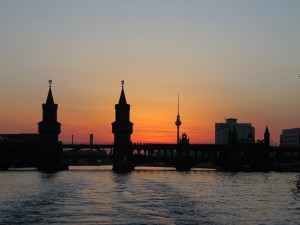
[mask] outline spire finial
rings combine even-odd
[[[127,104],[126,101],[124,90],[124,80],[121,80],[122,88],[120,97],[119,102],[119,104]]]
[[[52,80],[48,80],[49,84],[49,88],[51,88]]]

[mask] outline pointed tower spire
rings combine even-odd
[[[264,137],[264,142],[266,146],[270,146],[270,133],[268,129],[268,127],[267,125],[265,130]]]
[[[55,104],[54,101],[51,89],[51,86],[49,89],[47,98],[46,103],[47,105],[51,104],[51,105]]]
[[[51,105],[55,104],[54,101],[51,88],[52,80],[49,80],[49,89],[47,98],[46,103],[47,105],[51,104]]]
[[[270,134],[268,128],[268,126],[266,126],[265,133],[266,135],[266,133],[269,134]]]

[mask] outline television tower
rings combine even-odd
[[[177,121],[176,119],[175,124],[177,127],[177,145],[180,141],[179,130],[179,128],[181,124],[179,112],[179,93],[178,96],[178,108]]]

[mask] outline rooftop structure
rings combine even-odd
[[[300,147],[300,128],[292,128],[290,129],[284,129],[282,130],[282,134],[280,136],[280,146],[283,147]]]
[[[215,144],[230,144],[231,142],[244,143],[254,143],[255,141],[255,128],[250,124],[252,123],[237,123],[237,119],[233,118],[228,118],[225,123],[215,123]]]

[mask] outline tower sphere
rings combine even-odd
[[[175,123],[176,126],[180,126],[181,124],[180,118],[178,116],[177,119]]]

